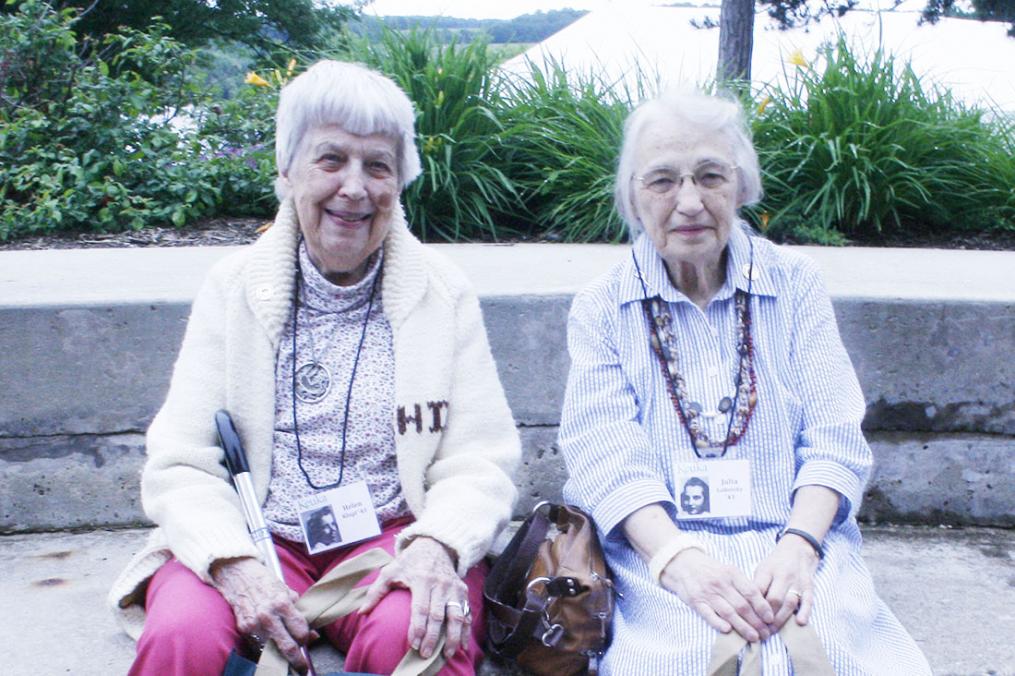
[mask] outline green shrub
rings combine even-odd
[[[0,239],[57,231],[111,231],[172,223],[178,226],[225,210],[231,214],[264,211],[271,191],[271,177],[270,137],[258,141],[267,151],[258,155],[249,138],[254,124],[262,124],[242,99],[229,104],[223,114],[212,113],[191,74],[196,53],[165,36],[166,26],[156,23],[147,32],[125,29],[91,50],[75,41],[73,12],[57,13],[40,0],[26,0],[15,14],[0,16],[0,165]]]
[[[773,237],[841,244],[847,238],[873,242],[885,235],[933,233],[1015,227],[1015,201],[1011,187],[1015,182],[1015,137],[1010,119],[990,120],[982,110],[965,106],[940,91],[925,88],[910,66],[879,50],[865,57],[851,51],[843,37],[824,51],[824,71],[804,66],[786,75],[783,82],[767,88],[768,101],[754,121],[754,136],[764,174],[765,200],[752,214],[768,213],[768,231]]]
[[[498,214],[515,213],[523,208],[513,181],[505,172],[498,151],[502,128],[495,111],[499,100],[493,88],[494,56],[488,51],[485,39],[480,38],[466,45],[441,44],[432,31],[413,30],[401,33],[385,28],[379,40],[358,40],[352,44],[352,55],[387,75],[400,85],[414,103],[417,112],[416,129],[423,170],[423,175],[405,189],[404,198],[408,220],[414,231],[424,240],[495,239],[516,234],[495,218]]]
[[[619,241],[625,237],[625,226],[613,206],[614,180],[624,121],[633,104],[643,96],[645,77],[639,76],[635,92],[610,83],[590,73],[568,73],[560,62],[549,59],[541,65],[529,61],[527,78],[506,77],[501,84],[505,92],[500,114],[505,126],[502,155],[511,178],[519,188],[532,219],[531,235],[571,241]]]
[[[174,160],[177,138],[166,118],[173,114],[166,103],[187,103],[187,91],[178,81],[187,61],[171,41],[163,41],[157,26],[148,34],[131,31],[107,38],[104,46],[118,54],[109,61],[79,57],[72,27],[73,13],[56,13],[45,4],[29,0],[21,5],[19,14],[0,17],[0,41],[3,45],[0,122],[0,239],[24,233],[77,228],[112,229],[123,223],[140,228],[152,217],[183,222],[188,212],[205,204],[199,191],[208,187],[199,179],[180,182]],[[127,64],[164,59],[164,65],[152,72],[148,80],[137,75]],[[171,209],[160,208],[153,201],[152,191],[172,193],[177,198]]]
[[[217,214],[231,216],[272,217],[277,206],[273,188],[276,171],[274,150],[275,130],[274,117],[280,88],[292,73],[291,67],[289,74],[270,78],[275,82],[266,86],[242,85],[233,98],[206,104],[195,113],[196,133],[200,147],[199,159],[207,161],[214,169],[218,191]]]
[[[0,15],[0,240],[53,231],[111,231],[172,223],[180,226],[217,214],[268,217],[274,212],[274,113],[279,89],[296,72],[296,62],[237,83],[226,100],[214,100],[200,81],[196,52],[168,38],[164,24],[107,36],[100,45],[77,39],[73,11],[56,12],[43,0],[23,0],[17,13]],[[403,195],[411,225],[423,240],[478,240],[524,237],[580,241],[620,241],[626,232],[612,204],[614,174],[625,116],[647,91],[653,79],[641,72],[631,90],[588,73],[568,73],[560,63],[529,64],[526,77],[504,76],[496,68],[498,55],[484,42],[442,44],[430,31],[386,32],[373,42],[337,34],[329,51],[300,56],[306,65],[325,55],[362,61],[391,76],[414,100],[424,174]],[[1015,117],[964,105],[943,93],[925,88],[909,67],[882,53],[853,54],[842,39],[824,52],[824,68],[801,67],[765,89],[766,104],[754,109],[753,130],[764,174],[765,200],[746,214],[776,239],[835,244],[899,235],[1015,227]]]

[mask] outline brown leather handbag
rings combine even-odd
[[[613,583],[591,518],[575,507],[541,503],[526,520],[496,562],[486,580],[484,590],[487,611],[489,644],[494,654],[513,661],[537,676],[566,676],[597,672],[599,661],[609,642],[614,603]]]

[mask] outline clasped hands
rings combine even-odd
[[[662,586],[672,592],[704,618],[709,625],[723,633],[734,630],[748,642],[759,642],[778,632],[792,614],[799,625],[805,625],[809,619],[813,601],[813,578],[819,562],[816,552],[804,541],[797,538],[784,538],[778,542],[770,555],[758,566],[752,580],[733,566],[718,561],[700,549],[686,549],[675,556],[664,568],[660,580]]]
[[[408,633],[408,643],[425,658],[430,656],[436,646],[442,626],[446,625],[445,658],[450,659],[459,649],[467,650],[472,620],[468,604],[468,589],[455,570],[452,553],[440,543],[428,537],[417,537],[390,562],[382,568],[369,588],[359,613],[369,613],[391,589],[402,588],[409,590],[412,599]],[[258,560],[249,557],[217,560],[210,570],[213,585],[223,596],[233,611],[238,631],[244,636],[257,636],[273,640],[289,663],[301,673],[306,673],[307,665],[300,648],[319,637],[294,605],[300,596],[280,581]]]

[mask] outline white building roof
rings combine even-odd
[[[755,86],[793,76],[795,67],[786,60],[798,49],[809,63],[815,63],[819,46],[835,39],[841,27],[851,44],[873,52],[880,43],[903,61],[910,61],[921,79],[951,90],[956,97],[968,102],[992,102],[1006,111],[1015,111],[1015,39],[1007,36],[1008,23],[943,18],[936,25],[918,25],[919,11],[899,9],[892,11],[854,10],[839,18],[826,17],[811,26],[784,31],[777,30],[774,22],[762,13],[756,16],[752,76]],[[558,60],[570,71],[596,72],[614,81],[625,80],[631,85],[637,68],[656,75],[661,86],[701,84],[714,78],[718,49],[718,29],[696,29],[690,23],[710,17],[718,23],[719,7],[658,7],[646,2],[619,2],[591,13],[501,66],[505,71],[525,75],[527,58],[540,65],[547,56]]]

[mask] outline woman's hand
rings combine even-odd
[[[804,625],[808,622],[813,603],[813,579],[820,561],[818,555],[808,541],[794,534],[788,533],[779,540],[771,554],[761,562],[755,572],[754,580],[776,613],[771,632],[778,631],[795,611],[798,625]],[[819,542],[823,541],[841,504],[842,496],[832,489],[817,485],[805,485],[798,488],[793,497],[793,507],[787,526],[807,532]]]
[[[370,587],[360,609],[361,613],[370,612],[392,588],[406,588],[411,593],[412,607],[408,636],[409,644],[426,659],[431,655],[437,643],[441,627],[447,621],[444,655],[449,660],[460,647],[467,651],[470,635],[472,616],[464,612],[467,608],[468,588],[456,572],[452,555],[446,547],[432,538],[417,537],[390,563],[380,570],[378,577]]]
[[[771,554],[758,566],[753,579],[775,612],[775,618],[771,625],[771,632],[777,632],[795,611],[798,625],[805,625],[809,618],[813,603],[813,578],[819,563],[819,557],[810,544],[801,538],[788,534],[779,540]]]
[[[718,561],[699,549],[686,549],[673,558],[663,570],[660,583],[702,616],[710,626],[725,634],[732,629],[749,642],[756,642],[767,639],[771,633],[769,627],[775,618],[772,608],[765,599],[760,588],[736,568]]]
[[[299,647],[317,638],[317,633],[312,631],[302,614],[296,608],[294,604],[299,595],[276,578],[263,564],[252,557],[217,560],[210,571],[214,587],[219,591],[232,608],[239,633],[248,636],[258,634],[275,642],[281,653],[291,665],[302,673],[307,671],[308,666]]]

